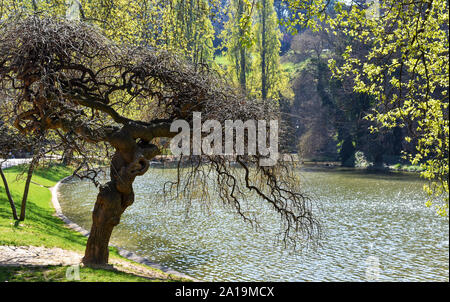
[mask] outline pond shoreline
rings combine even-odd
[[[153,262],[130,251],[124,249],[118,246],[110,244],[110,246],[115,247],[118,251],[121,256],[128,259],[147,266],[163,271],[165,273],[179,277],[191,280],[195,282],[201,281],[192,277],[157,263]],[[52,196],[52,204],[55,211],[54,215],[63,221],[67,227],[81,234],[86,237],[90,236],[88,231],[71,220],[63,214],[61,206],[58,199],[58,191],[60,184],[67,180],[71,179],[74,176],[68,176],[58,181],[55,186],[51,187],[50,189]]]

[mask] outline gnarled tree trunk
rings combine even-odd
[[[110,168],[111,180],[105,185],[100,188],[92,215],[93,221],[85,252],[85,255],[82,261],[86,266],[100,266],[108,264],[109,251],[108,246],[111,234],[114,227],[119,224],[121,216],[125,209],[134,202],[134,194],[132,184],[136,176],[145,174],[149,167],[149,159],[155,155],[149,155],[148,149],[137,147],[128,152],[117,151],[113,157]]]

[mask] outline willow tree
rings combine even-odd
[[[248,76],[252,71],[253,50],[254,38],[254,34],[251,28],[253,15],[255,8],[255,4],[249,5],[249,1],[243,0],[231,0],[228,4],[227,8],[228,12],[228,19],[221,34],[223,41],[222,46],[226,51],[227,60],[231,63],[228,67],[228,71],[238,84],[242,91],[246,92],[249,84]]]
[[[273,0],[260,0],[255,20],[256,34],[257,41],[256,46],[259,60],[256,61],[260,71],[260,94],[262,99],[272,98],[270,99],[278,99],[279,96],[277,95],[280,90],[280,85],[286,86],[287,77],[283,73],[280,62],[280,56],[279,56],[281,44],[280,40],[281,34],[279,27],[277,15],[274,8]]]
[[[218,120],[223,126],[226,120],[271,120],[279,118],[275,107],[243,97],[225,84],[219,77],[200,66],[195,66],[167,52],[148,48],[123,46],[107,39],[98,29],[82,23],[35,16],[25,18],[14,19],[3,23],[0,28],[0,87],[5,97],[1,102],[10,102],[14,110],[14,126],[24,135],[59,135],[64,144],[66,134],[71,134],[72,140],[67,143],[67,148],[75,148],[80,155],[91,151],[82,147],[87,143],[110,150],[110,180],[99,187],[99,191],[92,215],[93,221],[83,261],[87,265],[102,265],[108,263],[108,244],[112,230],[119,223],[122,213],[134,202],[133,181],[148,170],[150,160],[162,152],[161,138],[170,138],[178,133],[169,131],[173,121],[183,119],[192,124],[193,112],[201,112],[202,118]],[[201,201],[207,200],[209,186],[198,184],[214,182],[218,200],[230,206],[244,219],[257,224],[256,218],[243,209],[243,202],[251,193],[268,204],[280,217],[282,239],[287,243],[306,242],[320,234],[317,222],[313,214],[314,204],[298,190],[299,185],[291,165],[287,162],[279,160],[272,166],[261,166],[259,161],[264,155],[248,153],[236,156],[204,155],[202,161],[192,159],[190,167],[184,170],[179,164],[177,180],[167,185],[167,197],[191,198],[201,196]],[[137,113],[128,109],[131,103],[139,107],[140,112],[145,113],[146,119],[135,119]],[[95,179],[95,169],[90,175]]]
[[[178,52],[194,63],[210,64],[213,59],[214,47],[213,49],[214,31],[211,20],[212,16],[210,6],[210,2],[214,2],[214,0],[176,0],[167,5],[167,3],[162,6],[162,13],[161,18],[163,22],[161,25],[161,29],[164,46],[172,51]]]
[[[266,99],[279,100],[280,97],[291,98],[291,94],[288,75],[282,69],[280,62],[281,35],[278,18],[275,10],[273,0],[261,0],[257,1],[239,0],[229,2],[227,7],[228,13],[228,19],[221,34],[223,38],[222,48],[229,63],[227,67],[228,73],[246,94],[266,100]]]

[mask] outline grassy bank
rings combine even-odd
[[[26,216],[25,222],[16,223],[13,219],[2,181],[0,181],[0,245],[29,246],[57,247],[82,253],[87,242],[87,238],[65,226],[61,220],[53,215],[54,211],[51,201],[51,193],[48,188],[53,186],[61,179],[71,174],[71,169],[60,165],[54,165],[50,167],[37,169],[33,175],[28,197]],[[95,269],[80,267],[80,281],[164,281],[181,280],[176,277],[167,275],[161,271],[133,262],[120,256],[117,249],[110,247],[110,258],[126,261],[136,266],[153,270],[159,275],[163,275],[168,278],[154,279],[143,278],[132,274],[114,270]],[[66,268],[62,266],[32,267],[10,267],[0,266],[0,282],[5,281],[66,281],[65,274]],[[18,178],[25,167],[17,166],[4,170],[11,191],[18,211],[20,211],[20,202],[22,197],[25,176]]]

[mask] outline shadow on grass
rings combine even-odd
[[[0,266],[0,282],[74,282],[80,281],[83,282],[139,282],[169,281],[155,278],[144,277],[116,270],[117,269],[95,269],[86,267],[72,266],[64,266],[60,265],[54,266],[36,266],[32,265],[12,266]],[[74,267],[76,267],[76,273],[74,273]]]
[[[84,236],[66,227],[63,222],[58,217],[52,216],[53,212],[47,209],[32,203],[29,203],[29,207],[27,209],[27,217],[25,221],[15,221],[11,228],[14,228],[18,232],[24,231],[21,233],[15,233],[17,234],[16,238],[11,238],[10,243],[21,243],[17,241],[23,238],[24,244],[28,238],[29,238],[36,242],[40,242],[45,245],[58,246],[62,243],[67,246],[76,246],[80,249],[83,249],[86,244],[87,240]],[[11,215],[9,215],[3,211],[1,211],[0,218],[10,220],[12,223]],[[7,238],[0,239],[0,242],[9,240]]]
[[[63,178],[67,176],[67,169],[65,165],[59,164],[52,164],[36,167],[33,173],[33,177],[39,177],[56,183]],[[28,164],[22,164],[14,166],[2,170],[5,171],[3,172],[22,174],[27,172],[28,168]],[[51,173],[48,171],[51,170]]]
[[[48,189],[40,188],[32,184],[27,205],[25,221],[17,221],[13,220],[10,206],[6,196],[4,187],[0,186],[0,244],[25,245],[42,245],[50,247],[60,246],[67,247],[73,247],[79,250],[83,250],[87,240],[84,236],[66,227],[63,222],[58,217],[53,216],[54,210],[47,199],[51,196]],[[23,186],[19,186],[15,183],[11,187],[16,190],[12,192],[13,199],[16,201],[16,209],[20,212],[20,207],[22,194],[21,190]],[[52,171],[48,175],[58,175],[59,179],[67,175],[67,171],[62,170],[57,172]],[[13,167],[8,169],[8,173],[16,173],[20,171],[20,167]],[[50,179],[47,175],[45,180]]]

